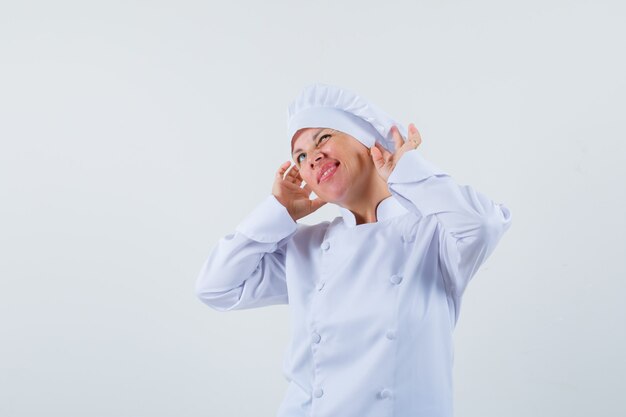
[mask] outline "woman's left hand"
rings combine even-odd
[[[409,136],[408,141],[404,139],[395,125],[391,129],[395,145],[395,152],[392,153],[385,149],[381,144],[377,142],[370,149],[372,160],[380,176],[386,181],[387,181],[391,173],[399,160],[405,152],[415,149],[421,144],[421,137],[417,129],[413,123],[410,123],[408,128]]]

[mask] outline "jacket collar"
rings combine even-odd
[[[408,211],[394,196],[388,196],[379,203],[376,210],[377,222],[380,222],[393,217],[399,216],[408,212]],[[341,206],[338,206],[341,215],[343,219],[344,224],[351,228],[356,226],[356,219],[353,213],[349,210]]]

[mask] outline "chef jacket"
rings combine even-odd
[[[511,214],[508,208],[491,200],[468,185],[459,184],[415,149],[406,152],[397,163],[386,182],[391,195],[380,202],[376,209],[377,222],[357,224],[352,212],[339,206],[341,216],[313,225],[296,223],[286,209],[272,194],[268,196],[230,233],[214,245],[197,278],[196,292],[201,301],[218,311],[252,308],[275,304],[289,304],[291,338],[283,362],[283,373],[289,384],[278,410],[278,417],[453,417],[453,330],[458,320],[462,296],[469,281],[491,253],[511,223]]]

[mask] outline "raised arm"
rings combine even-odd
[[[213,247],[196,280],[196,293],[201,301],[218,311],[252,308],[275,304],[288,304],[287,282],[285,274],[286,243],[296,232],[299,226],[296,221],[321,207],[326,203],[318,198],[310,200],[311,189],[307,186],[301,187],[303,181],[297,169],[287,170],[290,164],[288,160],[280,166],[275,175],[272,193],[247,216],[236,228],[235,232],[222,237]]]
[[[511,224],[511,213],[504,204],[496,203],[470,186],[457,184],[451,176],[424,158],[416,148],[422,141],[413,125],[409,130],[409,140],[397,143],[401,158],[397,156],[387,178],[388,187],[393,196],[408,209],[424,216],[433,215],[441,226],[439,238],[440,248],[440,259],[444,268],[446,288],[455,301],[457,318],[460,304],[460,299],[469,281],[495,248],[500,239]],[[399,135],[397,129],[393,134]]]
[[[504,204],[494,202],[485,195],[468,185],[458,185],[452,177],[425,160],[418,150],[411,150],[404,155],[388,179],[389,190],[406,208],[424,216],[434,215],[440,224],[443,231],[441,252],[444,263],[455,274],[449,290],[462,293],[467,283],[481,265],[492,252],[503,234],[511,226],[511,213]]]

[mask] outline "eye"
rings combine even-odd
[[[319,138],[318,143],[318,144],[321,143],[324,138],[332,136],[330,134],[326,134],[324,135],[323,135]]]
[[[329,134],[324,134],[326,135],[322,135],[318,140],[316,146],[317,146],[326,138],[332,136]],[[307,155],[305,153],[301,153],[297,156],[296,160],[298,164],[301,164],[302,162],[301,156],[302,157]]]

